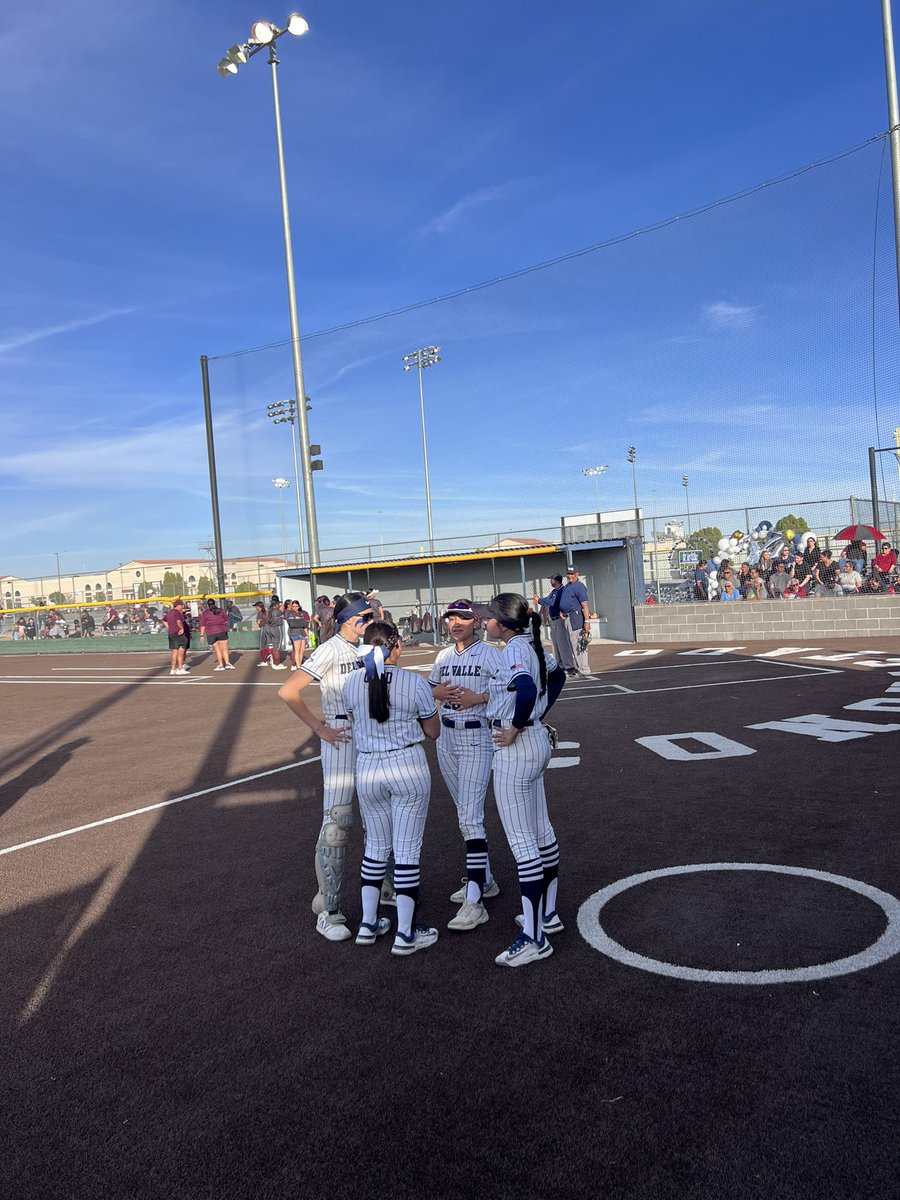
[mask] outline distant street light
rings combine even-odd
[[[636,478],[636,447],[632,445],[628,447],[628,461],[631,465],[632,469],[635,516],[637,534],[643,545],[643,535],[638,498]]]
[[[581,471],[584,476],[594,478],[596,494],[596,508],[598,520],[598,537],[602,537],[602,519],[600,503],[600,490],[599,483],[600,479],[609,469],[608,465],[599,465],[585,468]]]
[[[298,434],[296,422],[296,403],[291,400],[267,405],[267,415],[274,425],[286,423],[291,425],[292,446],[296,489],[295,490],[300,548],[300,560],[304,555],[303,515],[301,505],[300,490],[301,478],[298,463]],[[323,463],[319,458],[310,462],[310,471],[323,470]],[[310,454],[321,454],[321,447],[317,445],[309,445]],[[311,407],[309,399],[305,398],[305,408]]]
[[[439,346],[428,346],[404,356],[404,371],[409,373],[413,368],[417,369],[422,431],[424,471],[429,549],[433,554],[434,544],[430,485],[428,465],[427,439],[422,374],[425,368],[441,362]]]
[[[296,411],[301,445],[301,472],[305,504],[310,567],[319,566],[319,544],[313,480],[312,448],[309,443],[295,278],[277,73],[279,61],[276,51],[276,41],[285,34],[301,36],[309,30],[308,22],[299,14],[291,13],[284,28],[280,28],[270,21],[257,21],[251,27],[248,42],[231,46],[217,66],[218,73],[224,78],[237,74],[240,66],[264,48],[268,48],[268,62],[272,70],[275,125],[281,200],[284,246],[290,323]]]
[[[687,517],[687,527],[688,536],[690,536],[691,530],[691,518],[689,498],[689,478],[687,474],[683,474],[681,483],[685,490]]]
[[[284,508],[284,491],[292,486],[290,480],[280,477],[272,478],[272,483],[278,491],[280,502],[280,511],[282,532],[283,548],[283,555],[285,562],[287,566],[287,543]]]

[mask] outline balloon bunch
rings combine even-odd
[[[768,519],[759,522],[753,531],[745,534],[742,530],[735,530],[730,537],[722,537],[717,544],[718,554],[712,558],[712,566],[709,572],[710,594],[718,592],[718,570],[724,558],[732,561],[736,555],[747,555],[747,560],[751,566],[758,562],[763,551],[767,549],[772,556],[777,553],[785,539],[789,541],[795,537],[794,531],[787,531],[784,536]],[[796,535],[797,539],[803,535]]]

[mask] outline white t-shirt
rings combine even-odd
[[[502,671],[501,653],[495,647],[477,639],[472,645],[462,651],[458,651],[455,645],[442,650],[435,659],[428,681],[432,686],[445,685],[460,685],[476,692],[488,693],[490,681]],[[460,711],[465,718],[484,718],[487,713],[487,702],[460,710],[458,705],[442,700],[443,708],[449,711]]]
[[[368,682],[363,671],[352,674],[344,683],[343,700],[345,711],[353,717],[353,741],[358,753],[368,754],[399,750],[424,740],[424,733],[418,720],[436,716],[437,709],[429,687],[421,676],[393,665],[384,671],[388,684],[390,715],[385,723],[376,722],[369,714]]]
[[[529,634],[517,634],[507,642],[501,654],[501,671],[490,683],[487,716],[489,720],[500,720],[506,723],[511,722],[516,707],[516,692],[512,681],[522,674],[531,676],[539,693],[529,720],[539,721],[547,710],[548,696],[546,687],[541,695],[540,665]],[[547,676],[555,669],[556,663],[552,656],[545,651]]]
[[[337,634],[317,648],[300,668],[320,683],[323,714],[327,721],[332,721],[338,714],[347,713],[343,700],[343,686],[348,676],[364,666],[358,655],[356,646]]]

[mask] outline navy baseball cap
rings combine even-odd
[[[490,603],[472,603],[471,608],[475,615],[483,619],[495,619],[506,628],[511,629],[515,629],[519,627],[505,615],[493,599]]]
[[[550,582],[556,582],[561,583],[564,576],[557,574],[550,577]]]
[[[571,563],[567,565],[566,572],[567,574],[572,573],[578,573],[578,569],[575,565]]]
[[[475,619],[476,614],[470,601],[463,599],[457,599],[447,605],[446,609],[443,614],[444,619],[452,616],[456,616],[466,620]]]

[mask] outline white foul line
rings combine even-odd
[[[743,684],[762,683],[788,679],[797,679],[816,676],[811,672],[808,676],[805,671],[803,674],[795,674],[780,676],[774,676],[688,685],[681,685],[657,688],[647,688],[634,691],[616,692],[605,692],[601,693],[584,690],[575,695],[566,695],[564,691],[556,703],[561,703],[566,701],[575,702],[590,698],[609,698],[625,695],[643,696],[649,694],[679,690],[690,690],[720,686],[735,686]],[[844,673],[838,670],[833,670],[826,673]],[[823,671],[820,667],[815,673]]]
[[[196,798],[312,763],[320,761],[320,755],[279,767],[164,801],[51,834],[8,847],[0,848],[0,856],[8,854],[109,824],[141,815]]]

